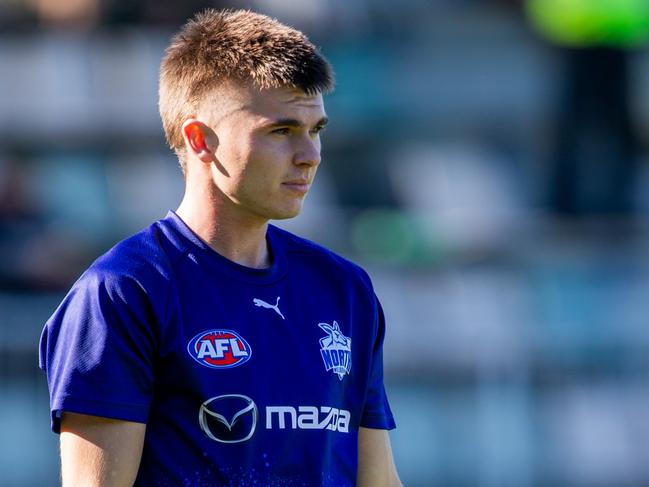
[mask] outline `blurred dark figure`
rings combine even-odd
[[[633,190],[636,171],[636,141],[630,117],[628,73],[629,57],[625,49],[611,47],[563,48],[563,78],[560,92],[553,159],[550,174],[549,205],[557,213],[563,215],[610,214],[627,214],[633,210]]]
[[[142,0],[125,2],[121,0],[102,0],[103,24],[110,26],[136,24],[161,25],[176,25],[191,17],[198,11],[208,7],[218,8],[235,7],[241,2],[232,1],[206,0],[186,0],[182,1],[170,0]]]
[[[9,291],[58,290],[70,284],[76,277],[79,269],[90,260],[89,254],[93,249],[88,250],[64,229],[58,227],[54,218],[40,202],[33,185],[35,178],[32,156],[26,152],[15,150],[5,159],[0,159],[0,291]]]
[[[30,177],[29,166],[26,162],[26,158],[20,154],[12,154],[9,159],[0,162],[0,288],[20,288],[26,285],[23,266],[23,249],[26,243],[35,237],[43,223],[42,215],[34,204],[28,188]]]
[[[540,32],[558,48],[563,63],[554,137],[549,172],[548,204],[555,213],[565,216],[584,216],[596,214],[624,215],[632,212],[637,161],[636,153],[637,143],[631,118],[629,71],[631,48],[640,44],[649,38],[649,0],[608,0],[596,2],[586,2],[578,0],[527,0],[527,10],[530,19]]]

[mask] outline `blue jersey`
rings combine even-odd
[[[39,360],[48,377],[53,430],[59,432],[61,410],[148,424],[136,485],[349,486],[356,482],[358,426],[392,430],[394,423],[383,386],[382,353],[385,320],[367,274],[356,265],[315,244],[270,225],[267,234],[273,265],[266,269],[251,269],[222,257],[203,242],[173,213],[119,244],[95,262],[75,284],[43,329]]]

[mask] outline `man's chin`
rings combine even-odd
[[[269,219],[274,220],[285,220],[293,218],[297,216],[301,213],[302,208],[301,204],[299,207],[295,208],[279,210],[273,211]]]
[[[301,211],[297,211],[290,214],[278,214],[270,218],[272,220],[287,220],[295,217],[299,215]]]

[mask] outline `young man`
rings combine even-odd
[[[41,338],[41,366],[47,373],[50,391],[53,431],[60,432],[63,486],[185,485],[342,486],[399,486],[386,432],[395,426],[383,387],[382,356],[384,318],[368,277],[362,269],[325,249],[268,224],[269,220],[297,216],[320,163],[320,132],[327,122],[321,95],[333,85],[330,66],[303,34],[261,15],[245,11],[225,12],[207,10],[188,22],[172,42],[161,64],[160,111],[167,139],[179,158],[186,180],[186,193],[177,211],[121,243],[99,259],[82,275],[46,325]]]

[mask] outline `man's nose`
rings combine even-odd
[[[301,140],[301,142],[295,153],[294,161],[296,165],[302,165],[317,166],[321,160],[320,152],[321,146],[319,139],[308,136]]]

